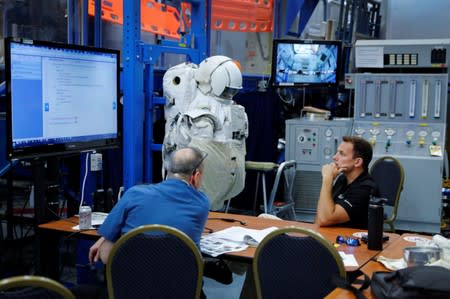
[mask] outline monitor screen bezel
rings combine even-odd
[[[6,106],[7,148],[7,155],[8,159],[26,159],[55,156],[78,153],[89,151],[116,148],[120,147],[122,140],[122,106],[120,103],[120,51],[115,49],[111,49],[60,43],[45,41],[8,37],[4,39],[5,61]],[[30,45],[34,45],[40,47],[49,47],[59,49],[88,51],[92,52],[113,54],[117,57],[116,80],[117,110],[116,108],[117,133],[115,137],[101,138],[95,138],[84,141],[52,143],[38,145],[34,145],[18,148],[13,146],[13,124],[12,115],[13,111],[11,79],[11,43],[17,43]]]
[[[281,88],[304,87],[339,87],[341,64],[342,42],[333,40],[313,40],[305,39],[301,40],[291,39],[274,39],[273,42],[272,55],[271,74],[269,82],[269,86],[273,88]],[[278,56],[278,44],[298,44],[305,45],[309,44],[326,45],[333,45],[337,47],[336,68],[336,82],[303,82],[281,83],[276,81],[277,64]]]

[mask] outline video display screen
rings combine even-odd
[[[339,81],[338,75],[341,46],[341,42],[333,41],[289,40],[274,40],[272,65],[271,84],[274,87],[305,86],[328,86],[337,85]]]

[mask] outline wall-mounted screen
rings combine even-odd
[[[270,85],[273,87],[299,87],[312,86],[310,87],[337,86],[339,83],[338,78],[341,47],[341,42],[336,41],[312,40],[274,40],[272,54],[272,65]]]
[[[9,158],[20,158],[35,157],[77,152],[94,149],[98,150],[118,146],[120,142],[121,128],[119,121],[119,88],[120,52],[115,50],[11,38],[6,38],[5,43],[5,58],[7,102],[7,145]]]

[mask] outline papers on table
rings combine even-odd
[[[271,227],[261,230],[245,228],[238,226],[233,226],[228,228],[208,235],[202,236],[200,243],[200,247],[202,252],[214,257],[229,252],[233,252],[245,250],[250,246],[256,246],[266,236],[271,232],[277,229],[277,227]]]
[[[349,267],[358,267],[358,264],[353,254],[346,254],[346,253],[342,251],[338,251],[343,261],[344,266]]]

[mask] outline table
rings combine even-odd
[[[363,231],[364,230],[341,227],[320,227],[315,224],[302,222],[270,219],[244,215],[217,213],[219,212],[209,212],[209,218],[226,218],[243,221],[247,224],[243,227],[255,229],[263,229],[273,226],[281,228],[281,227],[294,226],[311,229],[319,233],[327,240],[331,243],[335,243],[336,238],[338,235],[345,236],[350,236],[354,233]],[[346,267],[346,271],[353,271],[358,269],[368,262],[380,252],[376,250],[368,250],[366,244],[355,247],[343,244],[336,248],[338,251],[342,251],[348,254],[353,254],[358,263],[359,267]],[[251,262],[255,252],[256,248],[250,246],[247,250],[238,252],[233,252],[225,254],[225,258],[236,259],[243,261]],[[221,230],[233,226],[240,225],[239,222],[228,222],[226,221],[209,219],[206,225],[206,227],[215,231]],[[389,237],[389,241],[385,242],[383,246],[385,248],[394,242],[399,238],[399,235],[394,233],[388,233]]]
[[[95,240],[98,236],[96,230],[76,231],[71,228],[78,224],[78,217],[71,217],[39,225],[39,231],[40,247],[38,267],[40,274],[56,279],[58,279],[58,262],[56,257],[58,256],[58,241],[61,236],[73,236]],[[245,223],[244,227],[255,229],[264,229],[272,226],[279,227],[294,226],[311,229],[321,234],[327,240],[331,243],[334,243],[338,235],[349,236],[356,232],[360,232],[360,229],[356,229],[340,227],[320,227],[315,224],[293,221],[270,219],[244,215],[215,212],[210,212],[206,226],[206,228],[216,231],[224,229],[233,226],[241,225],[239,221]],[[346,267],[346,271],[354,271],[364,266],[381,251],[369,250],[365,244],[356,247],[344,245],[338,245],[337,250],[345,252],[347,254],[353,254],[358,264],[357,268],[354,266]],[[227,253],[222,256],[227,259],[236,260],[251,263],[256,249],[255,247],[250,247],[244,251]],[[399,238],[399,234],[389,233],[390,240],[384,243],[384,248],[388,247],[392,244]],[[223,218],[229,219],[235,221],[224,221]]]
[[[403,257],[403,248],[410,246],[416,246],[415,242],[412,242],[405,240],[409,237],[419,237],[429,239],[433,238],[431,236],[409,233],[403,234],[388,246],[384,249],[378,254],[385,257],[394,259],[398,259]],[[361,271],[370,277],[372,277],[373,272],[382,271],[390,271],[380,263],[376,261],[372,260],[367,263],[361,267]],[[357,298],[350,291],[337,288],[325,298],[329,299],[334,298],[334,299]],[[363,291],[363,294],[369,299],[374,297],[371,292],[370,288]]]

